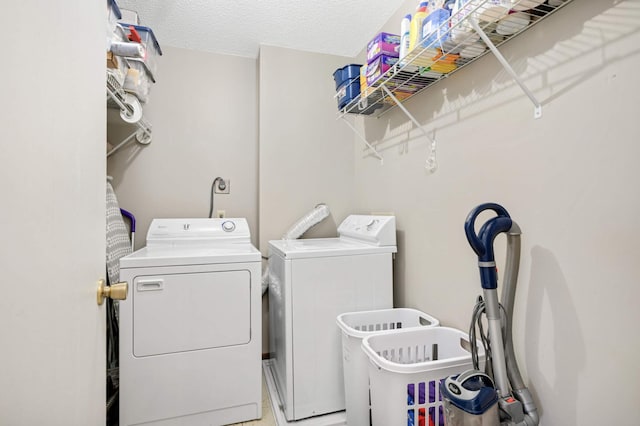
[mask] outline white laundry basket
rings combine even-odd
[[[438,320],[418,310],[406,308],[389,309],[345,313],[337,316],[337,323],[342,331],[343,366],[347,422],[348,426],[370,426],[369,395],[369,382],[368,359],[362,349],[362,342],[365,337],[380,333],[416,327],[432,327],[439,326]]]
[[[432,327],[403,330],[395,333],[376,334],[363,339],[362,348],[369,358],[369,369],[372,426],[416,426],[445,425],[439,387],[440,381],[451,375],[460,373],[472,367],[469,338],[468,334],[456,329],[445,327]],[[484,359],[482,345],[478,342],[479,357],[482,365]]]

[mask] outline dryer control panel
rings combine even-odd
[[[395,216],[363,215],[350,215],[342,222],[338,228],[338,232],[341,238],[353,239],[369,243],[378,246],[396,246],[396,235]]]
[[[169,245],[168,244],[174,245],[181,242],[189,242],[200,241],[208,243],[225,242],[223,243],[236,242],[250,242],[250,232],[247,220],[244,218],[173,218],[169,219],[153,219],[147,234],[147,246]]]

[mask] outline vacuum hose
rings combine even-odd
[[[512,316],[520,257],[520,240],[521,230],[502,206],[494,203],[485,203],[472,210],[465,221],[465,232],[470,245],[478,256],[478,263],[484,298],[475,309],[470,329],[470,336],[475,334],[476,324],[483,334],[480,318],[481,313],[487,314],[488,334],[481,337],[498,391],[501,398],[500,407],[504,420],[503,425],[534,426],[538,424],[539,420],[535,404],[522,379],[516,362],[512,339]],[[493,248],[493,242],[497,235],[503,232],[507,234],[507,260],[505,269],[503,290],[501,298],[504,305],[500,305],[497,294],[497,272]],[[475,222],[479,215],[486,210],[493,210],[497,216],[488,220],[480,229],[479,233],[475,234]],[[477,348],[471,348],[475,365],[477,357]],[[509,398],[512,394],[517,401]],[[472,346],[477,341],[473,337]]]
[[[329,216],[330,212],[329,208],[324,204],[322,203],[317,205],[314,209],[301,218],[284,233],[281,239],[288,240],[296,239],[298,238],[311,228],[325,219]],[[266,293],[269,283],[269,269],[267,265],[262,276],[262,294]]]

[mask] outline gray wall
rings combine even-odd
[[[210,190],[213,179],[218,176],[231,179],[230,194],[218,194],[214,196],[214,216],[217,210],[225,210],[226,217],[246,217],[250,226],[253,242],[257,244],[258,235],[257,194],[258,183],[257,98],[256,59],[198,52],[163,46],[163,56],[159,57],[157,83],[152,87],[148,103],[145,107],[145,118],[153,127],[152,143],[144,147],[133,142],[112,155],[108,162],[108,173],[114,177],[114,186],[120,205],[133,213],[138,221],[136,248],[144,246],[148,226],[153,218],[182,217],[207,217],[210,205]],[[116,124],[109,125],[110,142],[115,145],[132,130]]]
[[[532,104],[506,74],[493,56],[486,56],[406,103],[407,107],[436,139],[439,170],[431,175],[424,169],[429,143],[398,109],[379,119],[359,119],[357,123],[384,156],[384,165],[363,153],[360,141],[355,148],[357,210],[393,210],[397,216],[399,248],[395,272],[395,305],[419,308],[439,318],[446,325],[467,330],[476,295],[480,293],[477,259],[465,239],[463,223],[471,208],[488,200],[504,205],[522,228],[522,257],[514,323],[515,347],[523,373],[542,411],[542,425],[581,425],[634,424],[630,416],[640,396],[637,360],[640,355],[640,343],[635,325],[640,319],[636,302],[640,297],[639,228],[640,194],[636,186],[640,178],[638,137],[640,133],[637,68],[640,63],[640,1],[582,1],[575,2],[503,47],[502,51],[543,104],[543,118],[534,120]],[[402,13],[412,10],[415,2],[409,1],[386,29],[394,31]],[[500,271],[504,264],[504,236],[497,239]]]

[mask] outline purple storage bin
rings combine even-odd
[[[391,67],[397,63],[398,58],[385,55],[380,55],[372,62],[368,64],[366,73],[367,85],[370,86],[381,76],[388,71]]]
[[[391,57],[399,57],[400,40],[400,36],[393,34],[382,32],[374,37],[367,45],[367,60],[369,64],[381,55],[385,55]]]

